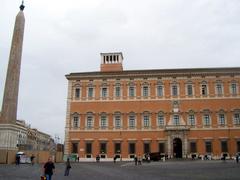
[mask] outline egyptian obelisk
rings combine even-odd
[[[16,124],[17,116],[17,115],[18,93],[19,89],[20,69],[21,65],[22,48],[23,44],[24,28],[25,22],[24,14],[23,12],[24,8],[23,1],[20,7],[20,10],[16,17],[15,23],[12,40],[11,48],[9,58],[9,62],[8,66],[4,92],[2,107],[0,122],[0,123],[5,124]]]

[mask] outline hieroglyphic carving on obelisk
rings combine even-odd
[[[21,6],[20,5],[20,10],[16,17],[15,23],[12,40],[11,48],[10,52],[8,68],[7,73],[5,85],[3,101],[1,114],[0,123],[9,124],[16,124],[17,114],[18,95],[19,87],[20,72],[21,62],[22,50],[24,31],[24,26],[25,22],[24,13],[23,14],[24,7],[23,2]]]

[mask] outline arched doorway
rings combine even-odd
[[[175,158],[182,158],[182,140],[179,138],[175,138],[173,141],[173,154]]]

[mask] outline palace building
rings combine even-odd
[[[193,154],[202,155],[211,155],[212,157],[219,158],[224,154],[230,156],[234,156],[240,149],[240,67],[226,68],[163,69],[143,70],[124,70],[122,65],[123,59],[122,53],[117,52],[115,53],[101,53],[101,62],[100,71],[92,72],[71,73],[66,76],[68,83],[68,90],[65,135],[65,155],[76,155],[82,158],[95,158],[98,154],[102,158],[112,158],[116,156],[126,159],[132,158],[136,155],[144,155],[145,153],[158,152],[168,155],[168,157],[184,158],[189,157]]]

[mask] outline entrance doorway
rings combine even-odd
[[[182,140],[179,138],[175,138],[173,141],[173,154],[175,158],[182,158]]]

